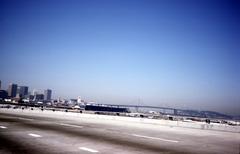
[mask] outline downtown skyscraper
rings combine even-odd
[[[19,86],[18,88],[20,89],[18,89],[19,91],[18,90],[19,96],[24,97],[28,95],[28,87],[26,86]]]
[[[48,89],[46,90],[44,90],[44,100],[51,100],[52,90]]]
[[[15,84],[11,83],[8,88],[8,96],[11,97],[16,97],[17,91],[17,84]]]

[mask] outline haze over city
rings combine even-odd
[[[32,89],[44,89],[49,88],[53,90],[53,97],[74,98],[80,96],[84,99],[101,103],[114,104],[130,104],[172,107],[187,109],[211,110],[231,114],[239,114],[240,108],[240,52],[240,28],[240,6],[239,1],[192,1],[188,0],[178,1],[142,1],[134,0],[126,1],[122,0],[110,1],[68,0],[53,1],[39,0],[33,1],[25,0],[21,1],[7,0],[1,0],[0,5],[0,49],[1,57],[0,64],[2,88],[6,90],[9,83],[15,83],[28,86]]]

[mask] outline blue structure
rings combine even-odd
[[[127,108],[122,108],[109,106],[105,106],[91,105],[86,105],[85,108],[85,110],[94,111],[110,112],[126,112],[124,113],[129,112]]]

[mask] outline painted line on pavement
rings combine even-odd
[[[96,150],[84,147],[79,147],[79,149],[90,152],[95,153],[99,152]]]
[[[40,135],[31,133],[27,135],[30,135],[28,136],[37,137],[43,137]]]
[[[83,128],[83,126],[75,125],[69,124],[59,123],[59,125],[64,126],[72,127],[77,128]]]
[[[20,117],[17,119],[24,120],[33,121],[35,119],[25,118]]]
[[[8,128],[4,126],[0,126],[0,128],[4,129]]]
[[[171,140],[167,139],[154,137],[146,136],[135,134],[130,134],[133,136],[142,138],[151,139],[164,141],[169,142],[177,143],[180,141],[175,140]]]

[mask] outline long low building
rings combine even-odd
[[[125,113],[130,111],[126,108],[114,107],[110,106],[106,106],[92,105],[86,105],[85,108],[85,110],[92,111],[97,111],[112,112],[125,112]]]

